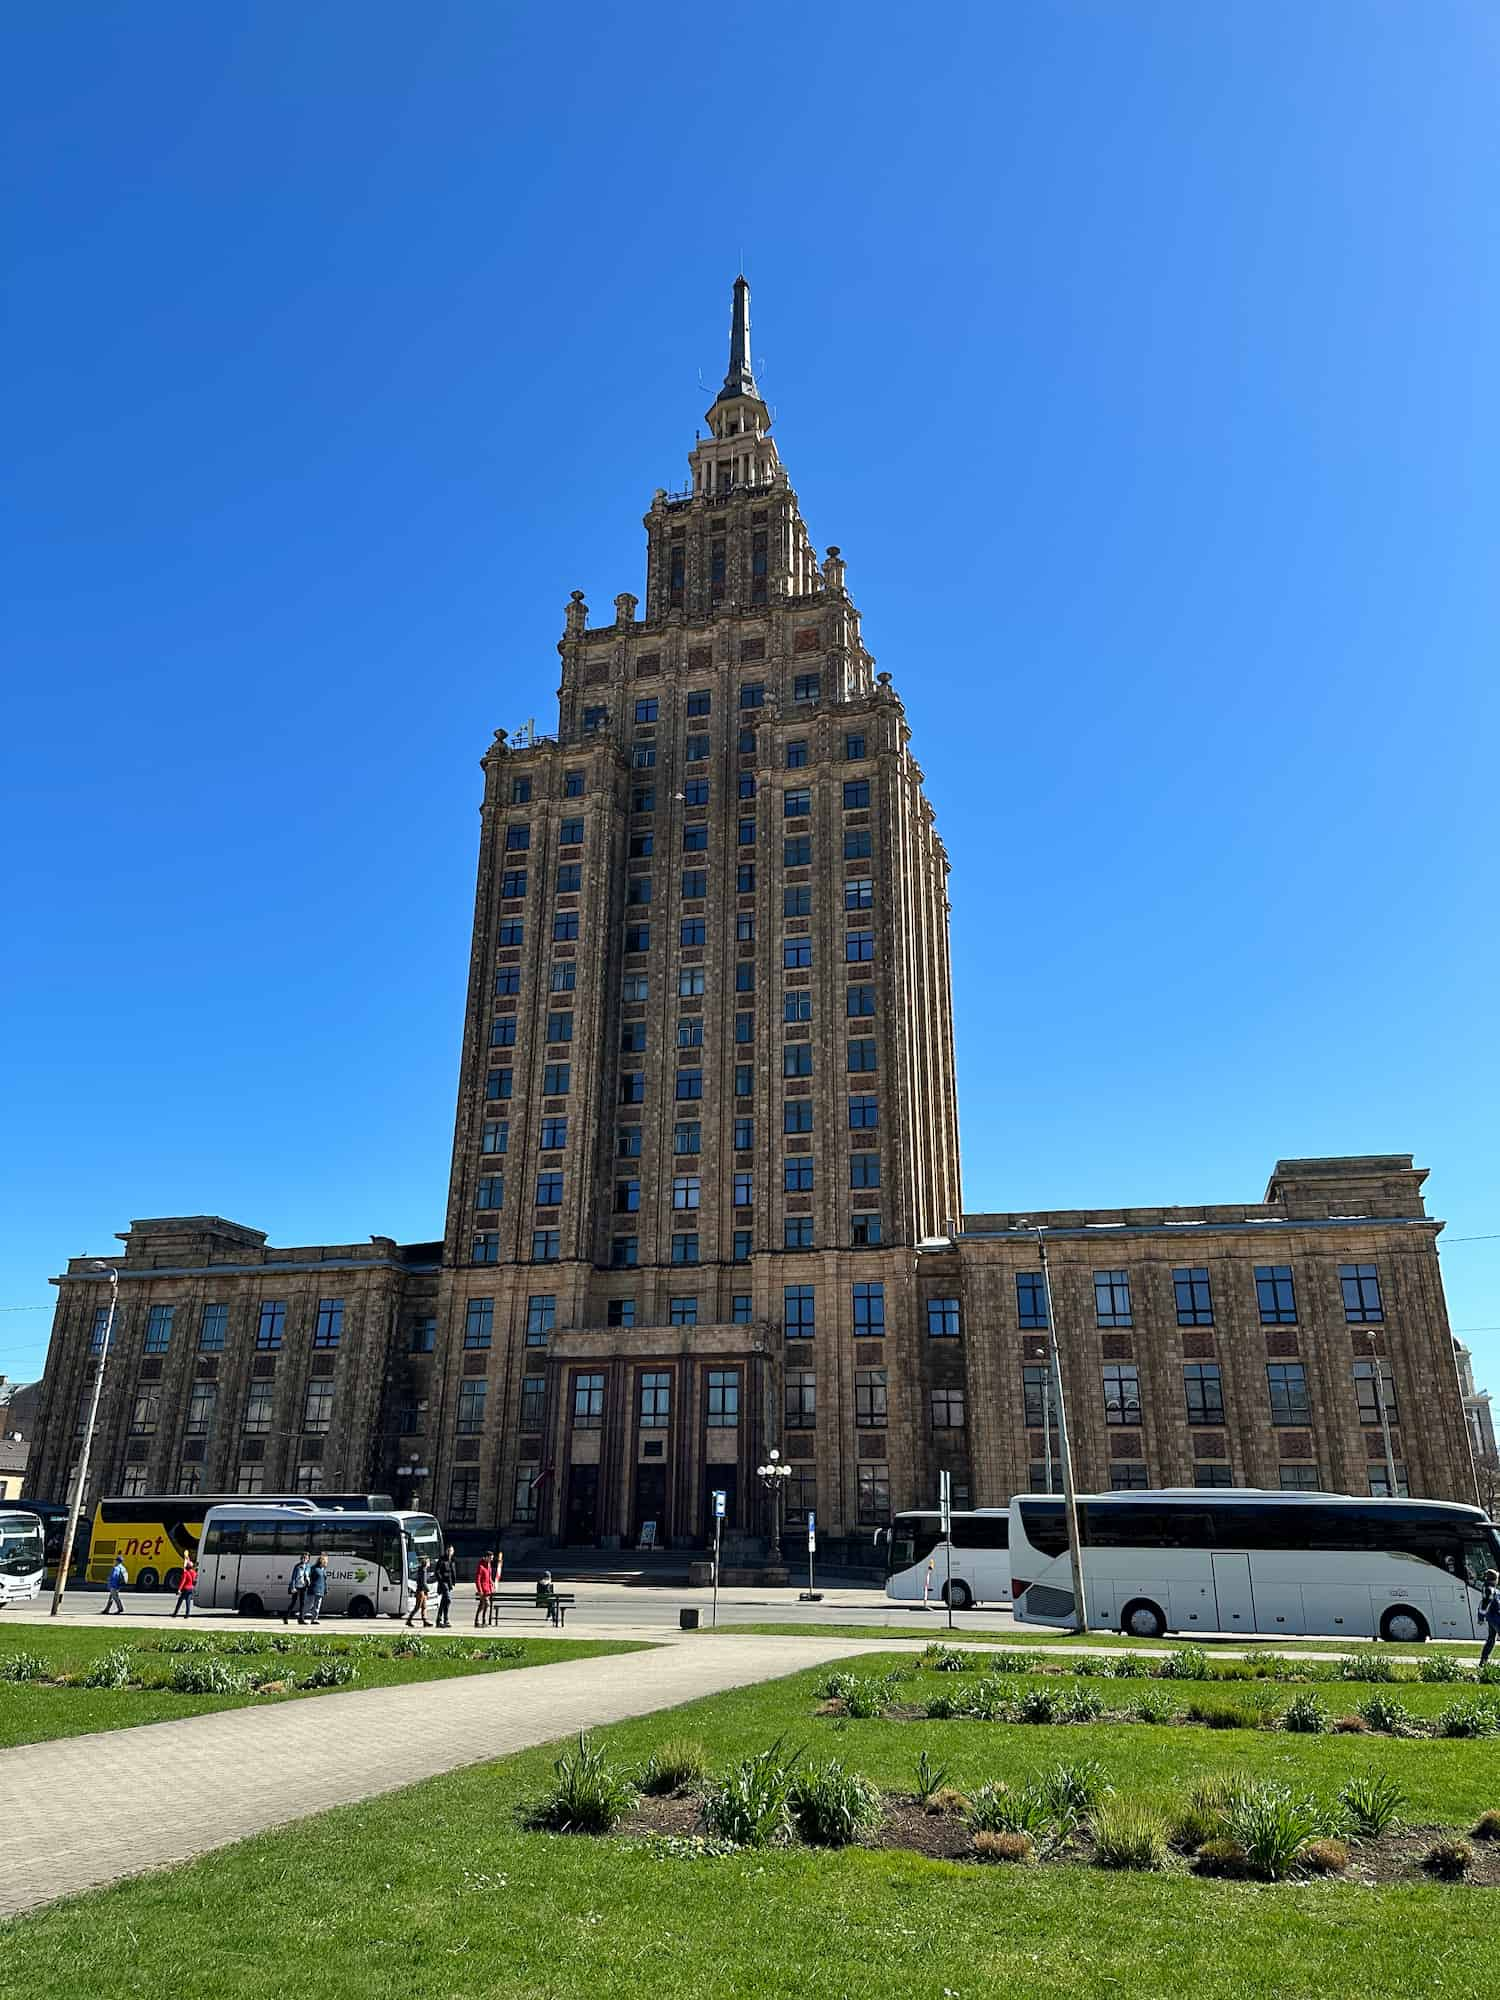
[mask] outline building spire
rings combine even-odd
[[[744,396],[759,399],[759,391],[754,378],[751,359],[748,281],[741,273],[734,282],[729,361],[728,371],[718,401]]]

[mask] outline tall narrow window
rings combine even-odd
[[[336,1348],[341,1344],[344,1319],[344,1302],[342,1298],[319,1299],[314,1335],[314,1346],[323,1349]]]

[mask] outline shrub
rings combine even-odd
[[[1158,1661],[1155,1671],[1156,1678],[1168,1680],[1201,1680],[1209,1678],[1209,1665],[1207,1655],[1201,1647],[1186,1646],[1180,1648]]]
[[[1493,1685],[1500,1684],[1500,1662],[1491,1661],[1475,1668],[1474,1678],[1477,1683],[1483,1685]]]
[[[1423,1857],[1422,1866],[1430,1875],[1443,1880],[1461,1880],[1473,1861],[1473,1851],[1467,1843],[1460,1839],[1449,1839],[1435,1843]]]
[[[674,1737],[654,1749],[640,1771],[640,1789],[648,1795],[663,1796],[690,1789],[702,1783],[708,1775],[708,1758],[704,1746],[696,1739]]]
[[[1014,1791],[1000,1782],[982,1788],[972,1796],[967,1817],[976,1832],[1026,1833],[1034,1839],[1053,1828],[1053,1813],[1044,1795],[1036,1785],[1030,1783]]]
[[[409,1658],[421,1656],[427,1649],[425,1644],[415,1632],[401,1634],[391,1645],[389,1657],[394,1658]]]
[[[1345,1681],[1368,1683],[1393,1683],[1398,1677],[1395,1663],[1388,1658],[1372,1651],[1365,1651],[1339,1662],[1338,1677]]]
[[[1497,1712],[1494,1704],[1469,1697],[1461,1697],[1448,1704],[1436,1718],[1437,1733],[1442,1737],[1459,1738],[1479,1738],[1494,1734],[1497,1727]]]
[[[169,1654],[206,1653],[225,1650],[217,1634],[199,1635],[185,1632],[165,1634],[147,1642],[152,1650]]]
[[[1019,1723],[1050,1724],[1060,1720],[1064,1698],[1060,1689],[1044,1685],[1025,1689],[1014,1701],[1014,1716]]]
[[[1292,1733],[1316,1734],[1323,1733],[1327,1726],[1328,1716],[1326,1707],[1316,1695],[1306,1693],[1297,1695],[1290,1701],[1280,1717],[1280,1727]]]
[[[99,1655],[92,1661],[80,1680],[79,1685],[93,1689],[122,1689],[129,1685],[134,1675],[134,1657],[130,1647],[117,1647]]]
[[[1218,1876],[1236,1876],[1245,1871],[1247,1859],[1244,1849],[1232,1838],[1220,1836],[1208,1840],[1199,1845],[1194,1856],[1194,1866],[1203,1874]]]
[[[846,1714],[855,1719],[878,1719],[893,1696],[896,1678],[894,1674],[885,1676],[855,1675],[848,1672],[831,1675],[824,1685],[826,1698],[842,1703]]]
[[[834,1847],[849,1845],[878,1825],[884,1809],[879,1791],[862,1775],[848,1771],[835,1759],[819,1769],[802,1771],[794,1778],[788,1801],[793,1822],[802,1839],[812,1845]]]
[[[1015,1702],[1005,1683],[993,1676],[986,1675],[970,1684],[961,1697],[960,1713],[978,1719],[992,1721],[1008,1719],[1014,1713]]]
[[[921,1751],[917,1762],[915,1795],[917,1803],[925,1809],[930,1808],[936,1795],[946,1787],[949,1770],[947,1765],[934,1766],[926,1748]]]
[[[1060,1705],[1059,1716],[1061,1720],[1074,1723],[1084,1723],[1098,1720],[1105,1713],[1105,1705],[1102,1697],[1095,1689],[1075,1688],[1065,1692]]]
[[[1500,1811],[1491,1810],[1485,1812],[1476,1823],[1472,1830],[1473,1837],[1482,1840],[1493,1840],[1500,1841]]]
[[[1033,1788],[1046,1805],[1053,1824],[1061,1831],[1067,1831],[1093,1815],[1113,1789],[1102,1766],[1096,1760],[1082,1760],[1073,1762],[1059,1762],[1033,1781]]]
[[[1163,1689],[1150,1689],[1142,1692],[1135,1700],[1129,1712],[1135,1721],[1144,1723],[1163,1724],[1172,1720],[1176,1713],[1175,1704]]]
[[[1230,1803],[1226,1814],[1228,1834],[1244,1851],[1247,1866],[1255,1875],[1270,1881],[1283,1880],[1295,1869],[1308,1842],[1328,1830],[1326,1810],[1313,1799],[1295,1797],[1287,1788],[1269,1781],[1245,1785]]]
[[[34,1682],[46,1677],[48,1662],[38,1654],[21,1651],[0,1656],[0,1681],[13,1682]]]
[[[1216,1729],[1227,1729],[1253,1726],[1255,1718],[1239,1705],[1232,1702],[1210,1698],[1195,1698],[1188,1703],[1184,1711],[1185,1721]]]
[[[1168,1856],[1167,1826],[1163,1817],[1155,1808],[1139,1802],[1110,1799],[1099,1806],[1091,1821],[1096,1858],[1103,1867],[1120,1869],[1157,1870],[1165,1866]]]
[[[1142,1655],[1130,1652],[1119,1652],[1111,1661],[1107,1659],[1095,1661],[1095,1670],[1101,1674],[1111,1674],[1117,1678],[1149,1678],[1151,1671],[1150,1661]]]
[[[953,1787],[944,1785],[937,1788],[926,1802],[926,1809],[930,1814],[949,1816],[967,1816],[971,1803],[967,1795]]]
[[[940,1693],[931,1698],[927,1704],[925,1713],[928,1720],[947,1720],[961,1718],[969,1714],[967,1690]]]
[[[1359,1705],[1358,1714],[1372,1730],[1393,1734],[1398,1734],[1411,1725],[1411,1713],[1401,1701],[1393,1696],[1377,1693],[1369,1697]]]
[[[1465,1668],[1453,1655],[1445,1653],[1432,1653],[1424,1656],[1418,1663],[1418,1676],[1421,1682],[1446,1684],[1459,1682],[1468,1678]]]
[[[1229,1809],[1244,1788],[1244,1780],[1231,1774],[1217,1773],[1194,1783],[1188,1790],[1184,1802],[1173,1815],[1168,1826],[1172,1845],[1184,1851],[1193,1851],[1206,1842],[1227,1836]]]
[[[1339,1793],[1339,1800],[1351,1830],[1361,1838],[1376,1838],[1398,1824],[1400,1809],[1405,1803],[1404,1794],[1387,1774],[1363,1774],[1347,1781]]]
[[[163,1685],[168,1692],[187,1695],[229,1695],[246,1692],[249,1688],[248,1676],[230,1666],[221,1657],[179,1659]]]
[[[745,1758],[705,1795],[704,1818],[709,1831],[742,1847],[765,1847],[790,1839],[792,1824],[790,1804],[799,1752],[786,1757],[781,1739],[756,1756]]]
[[[998,1831],[980,1830],[973,1835],[973,1850],[977,1858],[987,1861],[1018,1863],[1029,1861],[1034,1854],[1034,1843],[1030,1835],[1022,1831]]]
[[[531,1810],[530,1821],[536,1827],[561,1833],[609,1833],[635,1804],[638,1794],[627,1776],[612,1764],[604,1747],[595,1748],[586,1732],[580,1732],[577,1749],[559,1755],[554,1765],[554,1783],[550,1794]]]
[[[297,1687],[306,1690],[333,1688],[348,1685],[357,1677],[358,1668],[354,1661],[342,1658],[328,1658],[321,1661],[297,1681]]]
[[[1000,1648],[989,1656],[989,1666],[992,1671],[1002,1673],[1029,1673],[1037,1671],[1043,1664],[1040,1655],[1033,1651],[1010,1648]]]
[[[1308,1872],[1325,1875],[1342,1873],[1348,1867],[1351,1856],[1346,1842],[1333,1838],[1321,1838],[1309,1842],[1302,1852],[1301,1864]]]
[[[918,1666],[929,1671],[950,1672],[965,1672],[974,1670],[978,1657],[969,1652],[953,1648],[938,1642],[932,1642],[924,1648],[918,1656]]]

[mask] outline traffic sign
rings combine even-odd
[[[726,1506],[727,1494],[725,1490],[716,1489],[712,1491],[712,1511],[715,1519],[723,1519],[726,1515]]]
[[[816,1551],[816,1519],[814,1511],[809,1511],[807,1518],[807,1527],[808,1549],[810,1554]]]

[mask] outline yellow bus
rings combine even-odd
[[[278,1504],[302,1506],[313,1512],[330,1510],[383,1511],[394,1507],[390,1496],[381,1494],[259,1494],[251,1496],[229,1494],[151,1495],[100,1500],[95,1510],[85,1575],[89,1582],[105,1583],[116,1559],[123,1559],[129,1574],[129,1588],[150,1592],[162,1588],[175,1592],[181,1580],[183,1557],[198,1550],[205,1516],[211,1507],[235,1504]]]

